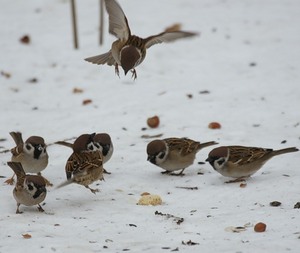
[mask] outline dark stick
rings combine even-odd
[[[104,1],[102,0],[100,0],[99,4],[100,6],[100,12],[99,23],[100,21],[99,28],[99,42],[101,46],[103,43],[103,38],[104,22]]]
[[[76,12],[75,0],[71,0],[71,6],[72,18],[73,34],[74,48],[77,49],[78,49],[78,40],[77,29]]]

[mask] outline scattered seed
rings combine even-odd
[[[277,201],[272,201],[271,203],[270,201],[270,206],[276,207],[281,205],[281,202]]]

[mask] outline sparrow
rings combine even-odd
[[[19,210],[20,204],[24,205],[29,206],[37,205],[40,212],[44,212],[44,211],[40,204],[45,199],[47,194],[46,185],[44,178],[38,175],[26,175],[21,163],[17,162],[7,162],[8,166],[13,170],[17,177],[17,182],[15,187],[13,191],[13,195],[17,203],[17,207],[16,212],[18,214],[23,213]]]
[[[182,175],[184,170],[194,162],[197,152],[204,148],[209,146],[219,144],[214,141],[203,143],[186,138],[168,138],[160,140],[154,140],[150,142],[147,146],[148,161],[157,166],[165,170],[162,174],[168,174],[174,171],[181,170],[178,174],[170,174],[173,175]]]
[[[36,173],[41,176],[41,171],[47,167],[48,163],[48,159],[49,157],[46,149],[46,145],[44,139],[39,136],[30,136],[24,143],[21,132],[9,132],[15,142],[17,146],[11,149],[12,156],[11,161],[16,162],[20,162],[26,174],[27,173]],[[14,174],[10,179],[6,180],[6,183],[13,184],[14,180]],[[48,180],[44,178],[46,184],[50,186],[52,185]]]
[[[84,186],[89,189],[93,194],[100,190],[90,188],[89,185],[98,180],[104,180],[103,175],[103,166],[102,168],[103,161],[103,157],[101,151],[97,149],[94,143],[93,138],[95,137],[95,133],[91,134],[84,134],[78,137],[75,141],[73,145],[73,152],[67,161],[65,168],[66,173],[67,181],[56,187],[59,188],[65,186],[72,183],[76,183]],[[93,146],[94,151],[91,151]]]
[[[114,149],[112,141],[110,135],[106,133],[99,133],[95,135],[93,139],[93,145],[91,145],[87,148],[92,151],[93,151],[96,149],[100,150],[103,156],[103,164],[104,164],[109,161],[112,156]],[[73,148],[73,144],[68,142],[62,141],[58,141],[54,143],[72,148]],[[103,172],[107,174],[111,174],[112,173],[108,172],[103,168]]]
[[[255,173],[270,159],[275,156],[287,153],[299,151],[297,148],[293,147],[277,150],[266,148],[255,147],[235,146],[222,146],[214,149],[210,152],[206,161],[209,162],[212,167],[223,176],[228,177],[237,178],[234,180],[229,181],[227,183],[244,181],[245,178],[249,177]]]
[[[134,80],[137,76],[135,68],[143,62],[145,58],[147,49],[156,44],[167,42],[171,42],[181,38],[185,38],[195,36],[198,34],[196,33],[184,31],[177,31],[177,30],[169,32],[165,31],[156,35],[153,35],[146,38],[141,38],[132,34],[126,17],[120,5],[114,0],[105,0],[105,4],[109,17],[109,33],[117,37],[116,41],[112,43],[111,49],[107,53],[87,58],[85,60],[94,64],[102,65],[106,64],[110,66],[114,65],[116,74],[119,76],[119,71],[118,66],[120,65],[124,71],[125,76],[130,69]]]

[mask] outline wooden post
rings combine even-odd
[[[73,32],[73,36],[74,48],[77,49],[78,49],[79,45],[78,44],[77,25],[76,12],[75,0],[71,0],[71,4],[72,20]]]
[[[103,0],[99,0],[100,12],[99,23],[100,21],[99,28],[99,42],[101,46],[103,43],[103,37],[104,21],[104,2]]]

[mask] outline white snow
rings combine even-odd
[[[113,67],[92,65],[82,59],[108,51],[115,38],[108,34],[106,14],[104,45],[98,46],[98,1],[77,1],[80,50],[73,50],[70,16],[70,2],[65,0],[43,1],[2,0],[0,11],[0,48],[1,52],[0,71],[11,74],[10,79],[0,74],[0,122],[1,151],[15,147],[9,131],[21,131],[25,139],[32,135],[42,135],[48,144],[85,133],[106,132],[111,135],[115,149],[112,159],[104,167],[112,173],[96,186],[102,191],[94,195],[82,186],[73,184],[60,189],[49,188],[44,207],[45,213],[38,212],[36,207],[21,206],[22,214],[15,214],[16,204],[12,194],[13,187],[3,183],[13,173],[6,163],[10,158],[10,153],[1,153],[1,179],[0,252],[75,252],[206,252],[300,252],[300,211],[293,206],[300,201],[300,153],[286,154],[271,160],[241,188],[238,184],[224,184],[227,179],[215,172],[209,164],[197,164],[205,160],[211,148],[203,149],[197,156],[195,163],[186,170],[184,177],[174,177],[160,174],[161,169],[147,162],[145,148],[150,139],[140,138],[144,134],[153,135],[162,133],[164,137],[188,137],[202,142],[216,141],[223,145],[257,146],[278,149],[291,146],[300,147],[300,65],[299,0],[204,0],[200,1],[188,0],[149,1],[143,0],[119,1],[128,18],[132,33],[144,37],[158,33],[173,23],[182,23],[183,29],[202,33],[198,38],[181,40],[171,44],[156,45],[149,49],[145,60],[137,69],[138,80],[132,82],[130,74],[125,77],[122,70],[118,79]],[[51,145],[47,148],[51,160],[43,175],[56,186],[65,180],[64,166],[72,150],[62,146]],[[148,192],[160,195],[164,202],[161,206],[136,206],[142,192]],[[159,128],[142,131],[147,118],[157,114],[161,121]],[[255,233],[252,226],[260,221],[268,225],[265,233]],[[179,226],[173,218],[155,215],[155,211],[185,219]],[[210,130],[207,125],[212,121],[216,121],[222,124],[221,130]],[[239,233],[228,232],[228,227],[245,226],[247,230]],[[32,42],[27,45],[20,43],[19,39],[28,33]],[[281,207],[271,207],[269,203],[275,200],[282,202]],[[73,88],[83,89],[83,93],[73,94]],[[92,104],[82,105],[84,99],[92,99]],[[177,187],[198,187],[197,191]],[[24,239],[22,234],[31,234],[31,239]],[[206,89],[210,94],[199,94]],[[36,77],[37,83],[28,82]],[[187,245],[190,240],[197,245]]]

